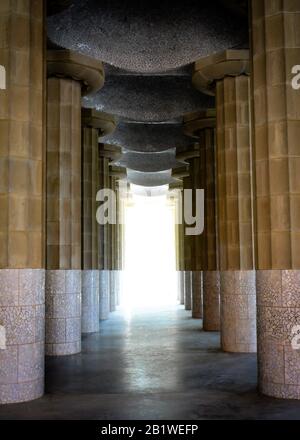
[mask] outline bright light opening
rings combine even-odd
[[[176,273],[175,219],[175,208],[167,197],[167,191],[155,191],[156,196],[150,196],[140,195],[137,188],[132,188],[132,196],[125,204],[124,209],[125,231],[124,244],[125,248],[123,288],[122,290],[121,307],[129,311],[139,308],[161,308],[178,304],[178,285]]]

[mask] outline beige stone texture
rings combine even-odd
[[[299,286],[300,282],[299,274],[300,264],[299,252],[300,242],[299,228],[300,224],[300,185],[299,174],[300,152],[299,140],[300,128],[300,90],[293,89],[292,82],[293,78],[292,69],[300,61],[300,39],[298,30],[300,26],[300,5],[298,1],[282,1],[252,0],[253,101],[253,128],[256,193],[255,203],[256,217],[256,246],[258,321],[258,342],[259,388],[262,393],[269,396],[286,399],[300,399],[299,352],[300,296]]]
[[[4,2],[7,7],[0,17],[0,64],[6,68],[6,89],[0,90],[0,201],[1,205],[0,224],[0,244],[1,248],[0,263],[0,268],[44,268],[44,144],[44,32],[43,28],[44,12],[43,2],[31,0],[17,2],[9,0]]]
[[[81,87],[80,82],[69,79],[48,78],[47,110],[47,268],[52,270],[65,269],[81,269]]]
[[[300,155],[299,137],[300,131],[300,90],[293,90],[292,83],[293,76],[292,71],[293,66],[299,65],[300,53],[300,39],[296,30],[300,25],[300,10],[298,2],[292,1],[282,2],[274,2],[253,0],[252,5],[253,89],[253,113],[254,125],[253,129],[256,185],[257,239],[257,266],[259,270],[280,269],[300,269],[300,259],[298,250],[300,245],[300,211],[299,207],[300,193],[300,181],[299,177]]]

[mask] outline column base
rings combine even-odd
[[[116,270],[115,273],[115,282],[116,300],[116,306],[117,308],[120,304],[121,300],[121,295],[122,271],[120,270]]]
[[[221,288],[221,344],[222,350],[226,352],[245,353],[255,353],[257,348],[256,325],[256,280],[255,271],[226,271],[220,272]]]
[[[181,305],[184,305],[184,271],[180,271],[178,272],[179,276],[179,301]]]
[[[9,269],[0,271],[0,325],[5,329],[2,333],[0,353],[0,404],[18,403],[33,400],[41,397],[44,392],[44,347],[45,309],[45,271],[41,269]]]
[[[203,305],[202,301],[203,297],[203,285],[202,272],[200,271],[193,271],[192,274],[192,317],[195,319],[202,319],[203,315]]]
[[[203,274],[203,330],[206,331],[216,332],[220,331],[220,275],[219,271],[204,271]]]
[[[109,271],[107,270],[102,270],[100,271],[99,272],[100,287],[99,298],[99,317],[100,321],[102,320],[106,320],[109,318],[110,308],[110,284]]]
[[[300,270],[259,270],[257,274],[258,331],[258,368],[259,374],[258,379],[260,392],[268,396],[285,399],[300,399]]]
[[[109,272],[110,286],[110,312],[115,312],[116,310],[116,301],[115,278],[116,274],[114,273],[117,271],[113,270],[110,270]]]
[[[192,310],[192,272],[190,271],[184,271],[184,298],[185,310],[189,311]]]
[[[81,270],[47,270],[46,275],[46,355],[51,356],[58,356],[75,354],[81,351]]]
[[[99,275],[98,270],[82,270],[82,317],[81,321],[82,327],[82,333],[94,333],[99,331]]]

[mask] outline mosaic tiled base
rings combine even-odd
[[[103,271],[99,271],[100,290],[99,295],[99,316],[100,320],[107,320],[109,316],[110,310],[110,282],[109,271],[107,270],[101,270]]]
[[[202,319],[203,315],[203,285],[202,272],[200,271],[193,271],[192,274],[192,317],[196,319]]]
[[[115,290],[115,299],[116,307],[119,306],[120,303],[121,287],[122,271],[118,270],[115,270],[114,273],[114,278],[115,284],[114,282]]]
[[[81,319],[82,327],[82,333],[92,333],[100,331],[99,330],[99,274],[98,270],[82,270],[82,315]]]
[[[259,389],[264,394],[274,397],[286,399],[300,399],[300,270],[289,270],[283,271],[277,270],[257,271],[258,348]]]
[[[116,292],[115,287],[116,289],[115,282],[115,270],[111,270],[109,271],[110,287],[110,312],[112,312],[116,311]]]
[[[23,402],[39,398],[44,394],[44,353],[45,325],[45,270],[34,269],[26,269],[10,270],[0,270],[0,325],[4,327],[6,336],[5,344],[6,348],[0,351],[0,404]]]
[[[221,342],[222,350],[226,352],[251,353],[256,352],[257,347],[256,324],[256,282],[255,271],[224,271],[220,272],[221,282]]]
[[[220,331],[220,275],[219,271],[204,271],[203,274],[203,331]]]
[[[184,272],[182,271],[178,271],[178,280],[179,298],[179,303],[182,305],[184,305]]]
[[[81,270],[48,270],[46,273],[46,355],[52,356],[67,355],[79,353],[81,350]]]
[[[192,308],[192,272],[190,271],[185,271],[184,274],[184,296],[185,310],[191,310]]]

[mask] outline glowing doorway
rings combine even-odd
[[[178,302],[178,285],[176,273],[175,219],[175,208],[168,199],[166,194],[152,197],[143,195],[133,194],[129,201],[124,206],[125,233],[124,248],[124,273],[121,306],[125,309],[130,310],[138,308],[161,308],[167,306],[175,306]]]

